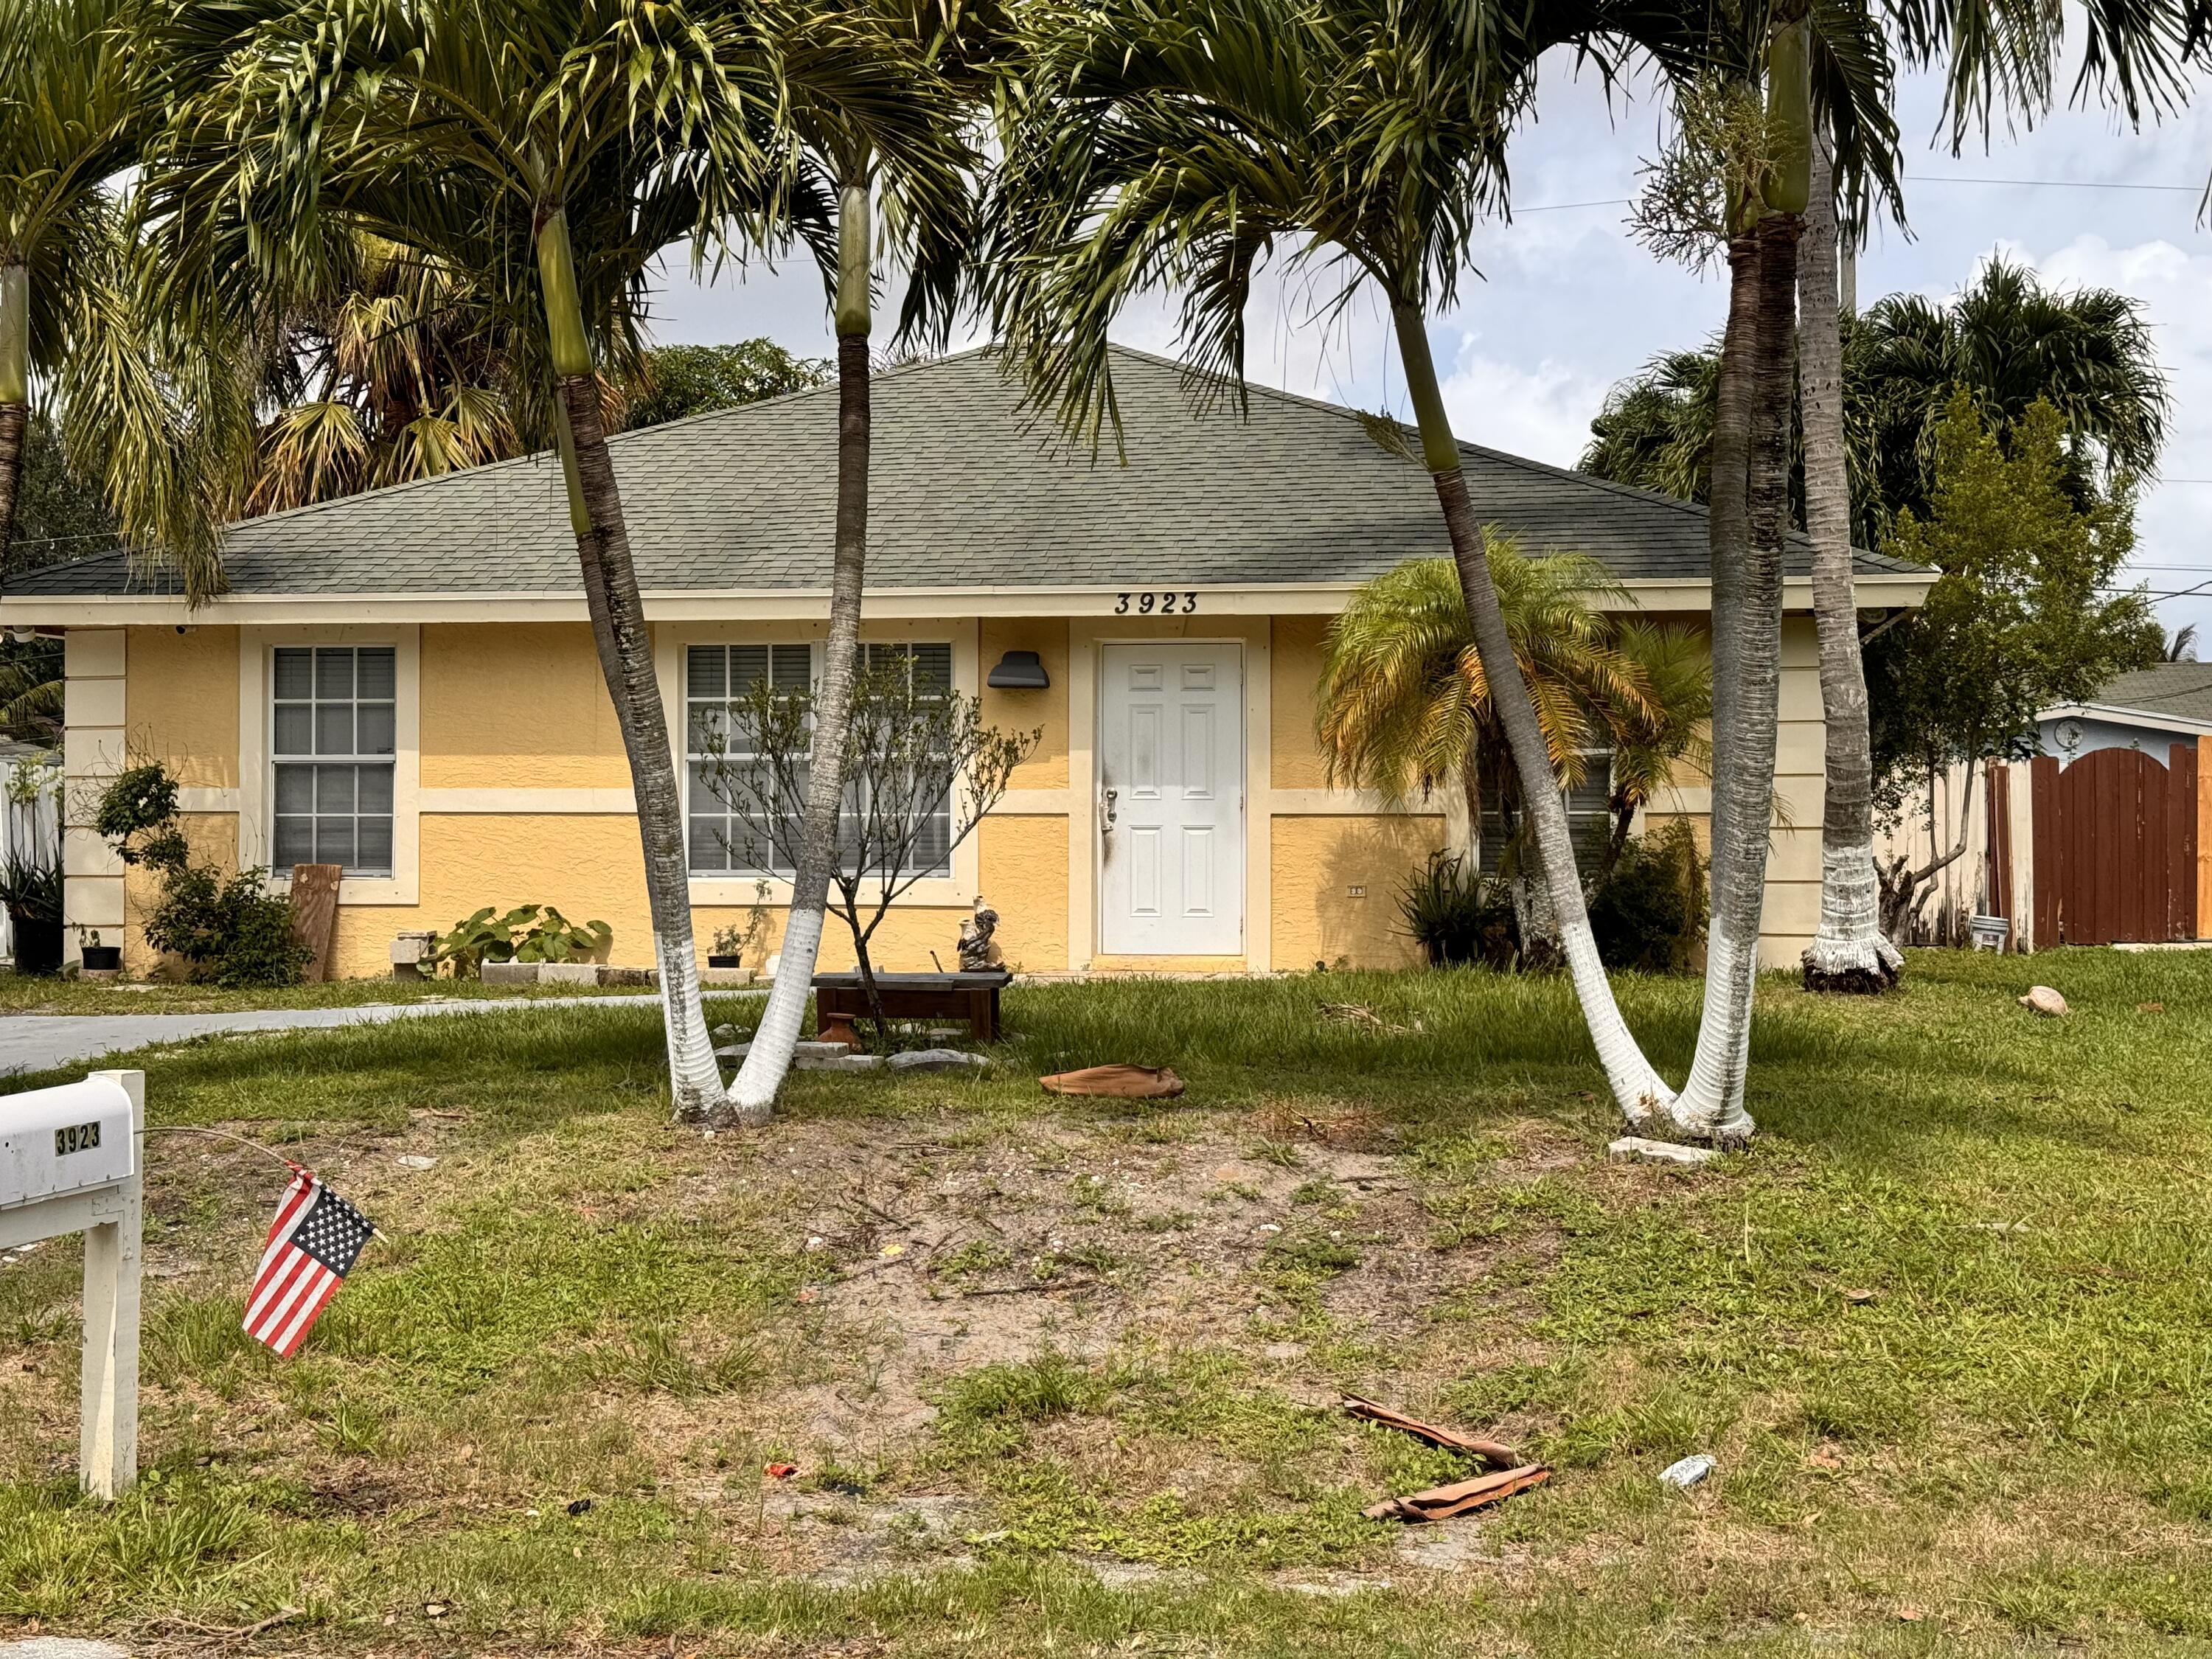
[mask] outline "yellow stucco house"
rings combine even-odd
[[[998,909],[1008,960],[1031,972],[1136,968],[1229,971],[1407,963],[1397,887],[1448,832],[1442,810],[1399,810],[1328,786],[1311,726],[1323,630],[1360,581],[1401,559],[1449,551],[1432,489],[1420,465],[1357,411],[1255,387],[1249,411],[1194,412],[1175,364],[1126,351],[1115,357],[1127,461],[1054,448],[985,353],[890,372],[877,382],[866,638],[905,643],[1005,726],[1044,731],[1006,799],[884,926],[878,957],[892,968],[950,959],[959,919],[979,891]],[[122,934],[131,970],[152,965],[135,925],[141,893],[88,824],[100,782],[128,763],[159,757],[179,776],[196,845],[285,873],[296,860],[344,864],[334,970],[380,975],[398,932],[447,927],[482,906],[541,902],[613,925],[615,962],[649,964],[653,953],[628,769],[587,629],[558,465],[540,455],[242,523],[228,538],[229,592],[198,610],[114,553],[21,576],[0,601],[0,623],[66,634],[67,920]],[[672,733],[690,730],[688,714],[761,676],[807,676],[824,632],[835,477],[836,394],[831,387],[618,436],[613,441]],[[1709,605],[1701,509],[1469,445],[1465,465],[1478,511],[1532,550],[1576,549],[1604,560],[1642,610],[1700,619]],[[1763,948],[1770,964],[1790,965],[1817,924],[1822,725],[1802,549],[1789,572],[1778,811]],[[710,789],[688,784],[697,938],[742,916],[757,878],[729,864]],[[1861,561],[1862,607],[1916,604],[1927,575],[1871,556]],[[1660,805],[1666,814],[1702,814],[1705,792],[1686,787]],[[823,963],[845,965],[833,929]]]

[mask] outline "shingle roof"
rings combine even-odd
[[[1359,580],[1407,556],[1449,552],[1434,492],[1417,460],[1386,449],[1358,412],[1255,386],[1245,420],[1231,406],[1197,414],[1176,363],[1118,348],[1113,363],[1127,458],[1070,451],[1029,414],[992,353],[978,350],[883,374],[875,383],[869,524],[869,587],[1206,586]],[[647,592],[827,588],[834,507],[837,396],[833,386],[616,436],[611,441],[641,586]],[[244,521],[228,532],[226,558],[232,592],[243,595],[575,593],[580,586],[558,463],[539,454]],[[1705,512],[1691,504],[1467,444],[1465,469],[1477,511],[1535,550],[1555,548],[1594,554],[1624,580],[1702,579],[1708,569]],[[17,576],[10,596],[95,596],[165,591],[163,576],[133,575],[118,553]],[[1862,554],[1863,573],[1909,571],[1899,562]],[[1791,554],[1792,574],[1808,568],[1802,538]]]
[[[2212,665],[2195,663],[2169,663],[2121,675],[2091,694],[2086,702],[2137,711],[2149,716],[2166,715],[2192,721],[2212,722]]]

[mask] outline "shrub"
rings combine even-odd
[[[288,898],[267,891],[264,872],[250,869],[226,878],[214,866],[191,864],[189,848],[178,824],[178,787],[159,762],[127,769],[105,791],[95,817],[96,830],[112,842],[125,863],[150,868],[160,875],[161,892],[147,919],[144,935],[151,947],[184,958],[193,978],[231,988],[295,984],[311,953],[293,938],[293,907]]]
[[[0,902],[16,921],[58,925],[64,915],[64,873],[58,863],[46,864],[12,849],[0,867]]]
[[[1589,917],[1601,959],[1607,969],[1669,973],[1686,972],[1692,951],[1704,935],[1708,908],[1705,867],[1688,823],[1676,819],[1656,832],[1629,841],[1610,875],[1599,886],[1589,902]]]
[[[456,923],[453,929],[435,940],[432,957],[425,960],[434,965],[450,964],[455,978],[480,977],[483,962],[568,963],[602,957],[611,944],[611,927],[602,920],[572,925],[555,907],[530,904],[519,907],[501,916],[488,906]]]
[[[1479,963],[1499,969],[1510,966],[1517,955],[1518,940],[1511,904],[1504,886],[1469,867],[1462,855],[1442,851],[1431,854],[1425,868],[1401,889],[1400,909],[1408,933],[1421,946],[1431,966]]]

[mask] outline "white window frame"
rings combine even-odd
[[[407,625],[246,626],[240,629],[239,856],[240,867],[269,870],[271,891],[289,892],[290,871],[271,871],[276,766],[273,739],[274,655],[276,648],[340,645],[389,647],[394,650],[395,683],[392,874],[344,878],[339,885],[339,905],[416,905],[420,890],[420,627]]]
[[[671,738],[688,749],[687,664],[690,645],[807,643],[817,648],[827,635],[826,623],[732,623],[656,628],[656,664]],[[882,646],[951,642],[952,690],[972,697],[980,695],[979,623],[969,619],[888,621],[862,626],[862,643]],[[894,908],[965,908],[980,890],[980,828],[952,849],[950,875],[920,878],[894,902]],[[755,902],[757,876],[749,872],[691,874],[688,886],[694,908],[745,908]],[[683,795],[684,844],[689,857],[690,817],[688,763],[679,757],[676,766]],[[787,877],[769,877],[768,904],[783,908],[791,902],[792,880]]]
[[[383,819],[389,831],[397,807],[387,781],[387,806],[379,813],[362,811],[360,793],[363,775],[374,770],[396,775],[397,647],[349,642],[343,645],[271,647],[272,678],[274,660],[289,650],[307,655],[308,691],[305,699],[282,697],[280,686],[271,685],[270,768],[275,787],[270,808],[272,870],[276,865],[284,819],[302,815],[283,811],[280,775],[286,766],[308,771],[310,858],[301,862],[333,862],[322,853],[319,824],[326,817],[349,820],[353,827],[353,856],[341,862],[347,866],[368,866],[370,861],[361,856],[360,831],[365,820]],[[360,711],[364,702],[382,702],[383,698],[365,699],[361,693],[360,662],[362,653],[388,651],[392,657],[394,744],[391,751],[366,751],[358,746]],[[349,712],[349,727],[356,738],[344,752],[321,752],[320,709],[337,704],[322,696],[321,676],[325,654],[345,653],[352,666],[347,696],[340,701]],[[347,768],[353,775],[354,798],[351,811],[343,813],[324,811],[320,798],[321,768]],[[282,724],[275,718],[281,704],[303,705],[308,711],[307,747],[282,752],[274,741]],[[354,869],[356,879],[386,879],[392,874],[389,844],[386,860],[375,861],[380,867]]]

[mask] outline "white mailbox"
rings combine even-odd
[[[143,1125],[143,1073],[137,1071],[94,1072],[81,1083],[0,1097],[0,1249],[78,1231],[84,1232],[84,1332],[81,1390],[80,1478],[86,1491],[112,1498],[135,1481],[142,1224],[141,1139]]]
[[[10,1209],[36,1200],[127,1181],[136,1173],[137,1153],[131,1097],[112,1074],[95,1074],[79,1083],[0,1097],[0,1209]]]

